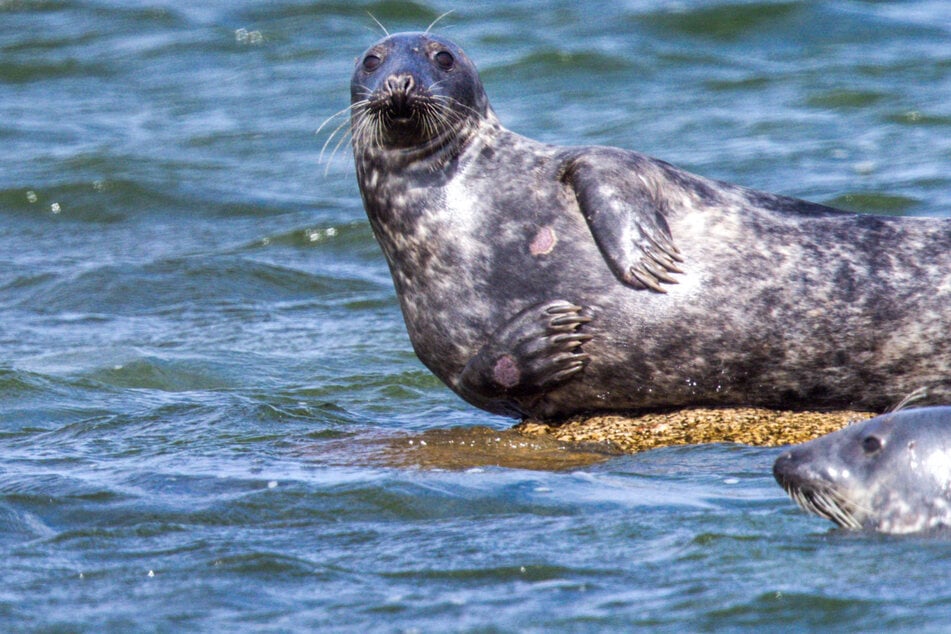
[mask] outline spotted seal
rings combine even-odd
[[[883,408],[919,385],[951,374],[951,219],[863,216],[701,177],[640,153],[608,147],[560,147],[530,140],[504,128],[493,111],[474,64],[454,42],[430,33],[399,33],[380,40],[358,58],[351,82],[350,128],[358,182],[367,215],[389,265],[413,347],[424,365],[467,401],[495,413],[557,420],[581,412],[626,411],[687,406],[748,405],[781,408]]]
[[[828,519],[845,528],[871,530],[888,533],[905,533],[951,528],[951,406],[936,406],[897,411],[873,418],[791,448],[780,455],[773,466],[774,477],[802,509]]]

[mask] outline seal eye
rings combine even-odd
[[[861,442],[862,449],[867,454],[873,454],[881,450],[883,444],[880,438],[873,435],[871,435],[864,438]]]
[[[449,52],[445,51],[441,51],[435,54],[434,58],[438,66],[443,70],[450,70],[454,65],[454,57]]]
[[[362,63],[363,69],[368,72],[373,72],[380,66],[382,62],[381,58],[375,55],[369,55],[364,58]]]

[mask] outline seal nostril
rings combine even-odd
[[[400,119],[406,119],[411,117],[414,109],[413,105],[415,81],[412,75],[408,74],[400,74],[387,77],[384,83],[384,90],[387,95],[390,112],[396,117]]]
[[[412,76],[413,75],[405,74],[389,76],[385,83],[386,89],[390,92],[410,93],[415,86],[415,82]]]

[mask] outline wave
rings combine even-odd
[[[171,194],[162,188],[150,185],[142,181],[95,179],[88,181],[76,181],[45,185],[0,189],[0,214],[14,214],[32,218],[57,216],[83,222],[102,223],[117,223],[137,214],[150,212],[173,213],[177,210],[183,212],[194,204],[183,196]]]
[[[39,314],[71,313],[109,315],[133,315],[178,313],[184,309],[200,312],[204,309],[220,310],[224,307],[252,308],[263,303],[332,299],[376,290],[376,285],[356,279],[346,280],[236,257],[211,256],[176,258],[141,264],[111,264],[58,275],[21,276],[4,288],[18,288],[17,308],[31,310]]]
[[[897,215],[912,214],[916,211],[923,211],[923,201],[914,198],[898,195],[875,192],[855,192],[841,195],[825,202],[825,204],[842,209],[872,214]]]
[[[674,9],[649,13],[638,19],[650,26],[678,34],[722,40],[737,40],[748,33],[761,30],[767,25],[788,20],[803,8],[798,2],[753,2],[751,3],[726,3],[704,6],[701,2],[696,5],[676,4]]]

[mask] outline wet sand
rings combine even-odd
[[[873,417],[873,413],[852,411],[824,412],[797,412],[742,408],[738,409],[690,409],[628,417],[615,415],[572,419],[560,424],[550,424],[526,421],[504,430],[481,427],[460,427],[430,430],[419,434],[373,435],[340,440],[335,451],[332,444],[322,446],[323,458],[333,460],[334,453],[345,462],[370,463],[388,467],[459,470],[494,466],[555,471],[580,468],[618,456],[669,446],[727,442],[759,446],[777,446],[799,443],[839,429],[853,422]]]
[[[526,421],[513,428],[521,434],[532,437],[549,437],[569,443],[608,443],[623,453],[635,453],[664,446],[727,442],[759,446],[777,446],[800,443],[839,429],[853,422],[872,418],[873,413],[856,411],[812,412],[779,411],[753,408],[730,408],[726,409],[687,409],[664,413],[654,413],[631,417],[614,415],[576,418],[557,425]]]

